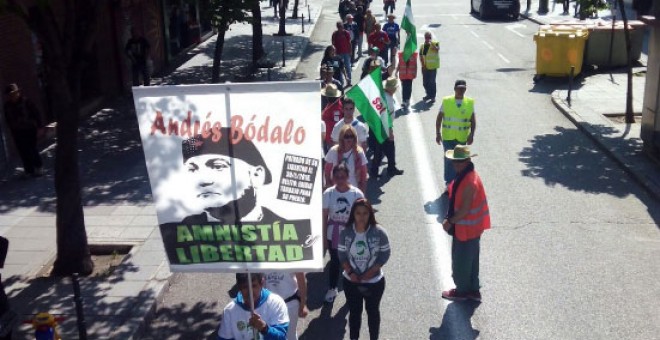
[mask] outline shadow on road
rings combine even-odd
[[[332,305],[324,304],[322,308],[319,316],[311,321],[305,331],[299,337],[300,340],[343,340],[347,322],[348,308],[345,304],[340,308],[334,316],[332,316]]]
[[[443,317],[442,323],[440,327],[431,327],[429,330],[429,340],[453,340],[457,339],[468,340],[472,340],[477,339],[480,333],[479,330],[472,329],[472,325],[470,320],[475,310],[479,307],[480,303],[471,301],[466,301],[462,302],[456,302],[450,303],[447,307]]]
[[[637,183],[629,176],[624,173],[617,163],[613,162],[609,156],[592,143],[582,143],[585,134],[576,128],[568,129],[556,126],[554,134],[537,135],[530,142],[530,146],[523,148],[519,154],[519,160],[528,168],[521,171],[523,176],[543,179],[547,186],[561,185],[573,191],[580,191],[597,194],[607,194],[619,197],[625,197],[632,194],[647,206],[651,216],[656,223],[660,223],[660,212],[657,208],[657,203],[642,190],[637,189]],[[608,139],[619,145],[629,143],[621,149],[634,151],[625,157],[642,157],[642,141],[634,139],[622,140],[615,130],[610,127],[599,125],[592,125],[604,139],[606,144]]]

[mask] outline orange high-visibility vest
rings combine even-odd
[[[417,74],[417,60],[418,56],[417,52],[413,52],[413,53],[407,63],[403,59],[403,52],[399,51],[398,54],[398,58],[399,64],[398,62],[399,72],[399,79],[404,80],[408,80],[415,79]]]
[[[491,225],[490,223],[489,208],[483,184],[479,176],[475,171],[470,171],[461,182],[456,193],[455,204],[455,210],[457,212],[462,201],[462,196],[464,189],[467,185],[473,185],[476,189],[475,196],[471,204],[468,215],[455,223],[455,237],[461,241],[466,241],[480,237],[484,230],[490,229]],[[452,187],[453,181],[448,187]]]

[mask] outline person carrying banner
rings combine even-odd
[[[387,174],[391,177],[404,174],[404,171],[396,168],[395,147],[393,128],[391,124],[387,130],[387,138],[381,143],[378,142],[373,135],[370,137],[374,139],[371,144],[374,148],[374,157],[371,164],[370,175],[375,178],[379,176],[379,168],[385,155],[388,159]],[[398,80],[394,77],[389,77],[386,82],[384,89],[386,102],[388,107],[387,112],[382,114],[390,114],[396,111],[397,104],[394,95],[398,87]]]
[[[363,193],[366,189],[367,175],[367,159],[364,151],[357,141],[357,132],[351,125],[345,125],[339,132],[338,144],[333,146],[327,153],[325,157],[325,168],[326,185],[334,185],[332,177],[332,170],[337,164],[345,163],[350,171],[349,181],[352,185],[358,187]]]
[[[345,125],[350,125],[356,130],[358,143],[365,151],[367,148],[367,141],[369,134],[369,129],[366,124],[355,118],[355,102],[350,98],[342,98],[342,107],[344,116],[343,119],[336,123],[332,131],[331,137],[334,145],[339,144],[339,133]]]
[[[239,290],[237,297],[224,308],[222,320],[218,332],[218,340],[254,340],[254,330],[258,331],[264,340],[287,340],[286,336],[289,325],[289,318],[286,304],[281,297],[264,288],[264,277],[262,273],[251,273],[251,282],[248,282],[248,273],[236,273],[236,285]],[[253,300],[250,299],[249,284],[253,287]]]
[[[230,142],[231,128],[220,128],[219,131],[223,138],[216,142],[211,135],[207,139],[200,135],[182,141],[182,150],[184,165],[194,187],[196,205],[205,210],[199,214],[185,217],[180,224],[190,225],[218,221],[223,223],[234,224],[247,221],[268,223],[285,219],[265,207],[261,206],[257,198],[259,189],[272,182],[271,173],[261,154],[252,141],[243,138],[235,144]]]
[[[433,104],[435,102],[436,92],[436,80],[437,70],[440,66],[439,51],[439,42],[432,39],[432,33],[428,31],[424,35],[424,42],[420,47],[419,52],[419,56],[422,72],[423,84],[426,94],[423,98],[424,101],[429,101]]]
[[[329,288],[325,296],[325,301],[329,303],[333,302],[338,293],[337,289],[340,272],[340,264],[337,252],[337,248],[339,240],[339,236],[346,224],[350,215],[350,211],[354,201],[364,197],[363,191],[350,184],[348,180],[350,176],[350,171],[344,162],[332,168],[332,178],[334,185],[327,189],[323,194],[323,234],[326,235],[326,248],[330,254],[329,271]]]
[[[446,216],[442,223],[445,231],[452,236],[452,263],[453,277],[456,288],[442,292],[442,297],[449,300],[459,301],[467,299],[481,301],[479,277],[479,264],[480,238],[484,230],[491,228],[488,203],[484,187],[479,175],[475,170],[471,158],[477,156],[471,153],[468,145],[457,145],[454,149],[446,151],[445,157],[450,160],[454,169],[458,175],[450,184],[449,197],[449,208]]]
[[[417,71],[417,59],[418,55],[417,50],[417,36],[412,9],[411,1],[407,0],[403,18],[401,22],[401,29],[405,31],[407,35],[403,50],[399,52],[396,73],[401,81],[402,85],[402,91],[403,109],[407,112],[409,111],[410,101],[412,90],[412,85],[413,81],[416,77]]]
[[[289,322],[287,334],[287,340],[298,340],[297,328],[298,318],[305,318],[309,312],[307,306],[307,283],[305,273],[301,272],[290,272],[274,271],[265,273],[265,288],[278,295],[283,298],[286,304],[289,317]]]
[[[346,227],[340,235],[338,250],[338,254],[343,270],[343,287],[349,309],[349,327],[350,339],[358,339],[360,331],[363,308],[366,309],[370,339],[375,340],[379,339],[380,317],[380,302],[385,289],[385,280],[382,268],[387,262],[391,254],[391,250],[388,236],[384,228],[376,222],[374,210],[367,199],[358,199],[353,204]]]
[[[465,96],[466,88],[466,80],[456,80],[454,88],[455,93],[454,96],[447,96],[443,98],[436,120],[436,141],[439,145],[442,144],[445,151],[453,150],[456,145],[463,144],[472,145],[476,127],[476,117],[474,107],[474,99]],[[456,174],[449,159],[445,158],[444,171],[444,179],[447,186],[455,178]]]

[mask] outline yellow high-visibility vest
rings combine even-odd
[[[464,97],[461,106],[458,107],[454,96],[443,97],[442,106],[443,110],[442,131],[442,140],[455,140],[461,143],[466,143],[471,129],[471,122],[474,106],[474,100],[468,97]]]
[[[424,44],[421,45],[419,53],[423,58],[425,63],[424,69],[431,70],[438,69],[440,65],[439,54],[439,42],[433,41],[429,44],[436,46],[438,49],[433,49],[430,45],[425,55],[424,52]]]

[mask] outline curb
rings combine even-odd
[[[660,187],[656,184],[648,180],[645,175],[633,167],[629,165],[625,158],[610,149],[601,139],[598,132],[593,130],[590,123],[585,120],[574,110],[566,105],[564,101],[560,96],[560,90],[554,90],[551,95],[552,102],[558,110],[567,117],[570,121],[574,123],[576,127],[582,131],[603,151],[648,192],[651,196],[657,200],[660,200]]]
[[[157,313],[159,304],[163,301],[165,293],[167,292],[175,276],[174,273],[169,272],[169,265],[167,260],[163,260],[160,266],[150,281],[146,284],[145,289],[141,291],[141,295],[146,291],[150,291],[154,293],[153,296],[146,298],[142,307],[138,306],[138,311],[135,315],[137,320],[133,326],[134,331],[130,332],[130,336],[126,340],[140,340],[144,335],[150,323]],[[145,311],[141,313],[140,311]]]
[[[520,14],[519,12],[520,16],[521,17],[525,19],[533,22],[539,25],[544,25],[547,23],[542,22],[539,20],[526,14],[522,12]]]

